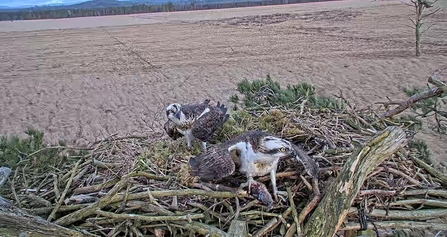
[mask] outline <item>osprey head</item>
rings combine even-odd
[[[166,109],[166,116],[171,120],[175,118],[179,120],[180,119],[181,105],[178,103],[171,103]]]
[[[262,151],[263,153],[280,158],[285,157],[289,157],[296,156],[296,152],[291,143],[287,140],[271,136],[267,136],[261,141]]]

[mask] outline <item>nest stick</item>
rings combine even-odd
[[[198,208],[202,210],[218,220],[222,218],[222,217],[221,213],[218,213],[210,209],[206,206],[202,204],[195,202],[188,202],[188,205]]]
[[[318,204],[318,203],[321,199],[321,196],[318,185],[318,181],[316,178],[312,178],[312,188],[314,197],[312,199],[304,208],[301,212],[298,219],[300,224],[302,224],[310,212],[312,212]]]
[[[412,184],[417,186],[421,186],[421,183],[417,180],[413,178],[398,170],[388,167],[386,167],[385,170],[390,172],[391,173],[398,175],[406,179]]]
[[[384,221],[374,222],[374,224],[368,224],[368,229],[375,229],[374,225],[377,227],[377,228],[384,229],[396,228],[397,229],[419,229],[442,230],[447,230],[447,224],[443,223],[430,222],[426,222],[410,221],[406,220],[404,221]],[[350,222],[347,224],[342,228],[339,230],[359,230],[363,227],[361,227],[360,223]]]
[[[333,185],[329,187],[328,191],[317,207],[304,227],[305,236],[311,237],[318,236],[333,236],[341,226],[351,206],[366,178],[378,165],[406,144],[405,133],[402,128],[395,126],[391,126],[380,132],[361,148],[358,148],[348,159]]]
[[[67,193],[70,188],[71,185],[75,176],[80,163],[81,163],[82,159],[80,159],[75,165],[71,172],[70,178],[69,179],[64,190],[55,206],[53,210],[48,217],[47,220],[50,221],[54,218],[57,211],[62,204]]]
[[[292,211],[292,207],[289,207],[283,214],[273,218],[263,227],[256,232],[253,236],[254,237],[259,237],[264,235],[269,232],[273,230],[281,223],[281,219],[287,218],[290,214]]]
[[[159,176],[145,172],[139,171],[132,173],[127,176],[132,177],[140,176],[145,177],[149,179],[159,180],[161,181],[165,181],[170,179],[174,177],[168,176]]]
[[[204,218],[204,214],[192,214],[177,216],[173,215],[163,216],[148,216],[132,214],[118,214],[99,210],[95,210],[95,212],[94,213],[105,217],[120,220],[135,220],[147,222],[168,221],[182,221],[187,220],[200,219]]]
[[[39,205],[43,205],[47,207],[51,207],[52,206],[51,202],[43,198],[32,193],[29,193],[25,195],[20,195],[21,197],[25,196],[26,197],[30,200],[30,203],[35,203]]]
[[[401,200],[388,204],[391,206],[410,205],[414,205],[416,204],[428,206],[437,207],[447,208],[447,201],[436,200],[430,199],[409,199],[407,200]]]
[[[301,230],[301,226],[299,220],[298,215],[295,204],[291,190],[289,186],[287,189],[287,191],[289,198],[290,202],[290,206],[292,209],[292,213],[295,225],[296,231],[296,233],[299,235],[297,236],[302,236]]]
[[[374,209],[373,211],[368,214],[372,217],[375,217],[388,219],[399,220],[424,220],[438,218],[443,217],[447,217],[447,209],[425,209],[409,211],[399,210],[390,210]]]
[[[231,192],[225,192],[209,191],[197,189],[184,189],[180,190],[167,190],[155,191],[151,191],[151,195],[155,198],[163,197],[182,196],[192,196],[194,195],[211,197],[218,198],[227,198],[242,197],[246,197],[247,195],[240,194],[236,194]],[[133,200],[147,198],[148,193],[146,192],[141,192],[128,195],[128,200]],[[118,194],[110,199],[111,203],[119,202],[124,200],[124,194]]]
[[[141,232],[137,227],[133,225],[133,226],[130,227],[133,233],[138,237],[144,237],[144,236]]]
[[[231,237],[235,237],[248,236],[248,232],[247,223],[246,221],[243,221],[235,219],[233,221],[232,219],[228,232],[228,236]]]
[[[93,204],[89,206],[74,212],[68,215],[64,216],[54,222],[57,224],[63,226],[69,225],[95,213],[95,211],[100,209],[114,202],[113,198],[117,192],[121,190],[126,184],[128,180],[128,178],[124,178],[119,182],[103,197]],[[120,200],[124,200],[124,196],[120,199]]]
[[[60,206],[57,211],[58,212],[75,211],[83,208],[91,204],[71,204],[73,205],[68,205]],[[54,207],[40,207],[42,208],[27,209],[23,209],[35,215],[44,215],[50,213],[54,210]]]
[[[16,169],[14,173],[14,175],[12,179],[10,181],[11,190],[13,194],[14,198],[16,201],[18,207],[21,208],[21,203],[15,190],[15,181],[18,174],[18,169]]]
[[[54,179],[53,184],[54,188],[55,198],[58,199],[60,198],[60,194],[58,186],[59,181],[58,183],[58,180],[57,175],[53,173],[52,175]]]
[[[370,195],[387,196],[393,196],[397,194],[397,191],[391,190],[387,190],[374,189],[370,190],[363,190],[359,192],[360,197],[361,196]]]
[[[279,218],[274,217],[263,227],[254,234],[253,237],[260,237],[266,234],[266,233],[271,231],[276,228],[277,224],[278,224],[281,222],[277,219]]]
[[[181,225],[180,227],[183,228],[187,229],[191,231],[199,233],[199,234],[211,237],[228,237],[227,233],[226,233],[219,229],[213,226],[208,225],[203,223],[192,221],[190,222],[175,222]]]
[[[443,186],[447,186],[447,176],[445,175],[441,172],[430,166],[422,160],[412,155],[413,156],[410,156],[413,161],[414,161],[423,168],[429,173],[437,178],[442,182]]]
[[[285,234],[284,237],[291,237],[295,236],[296,233],[298,228],[297,229],[297,224],[295,223],[293,223],[289,228]],[[302,235],[298,235],[298,237],[302,237]]]
[[[416,190],[410,190],[402,192],[402,195],[405,196],[410,196],[425,195],[437,196],[447,198],[447,190],[426,189],[418,189]]]
[[[73,193],[76,194],[81,194],[95,192],[111,187],[117,183],[118,181],[119,183],[119,179],[115,178],[117,179],[112,179],[107,181],[107,182],[95,185],[89,186],[81,187],[74,189]]]

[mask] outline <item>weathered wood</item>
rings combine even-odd
[[[334,183],[329,189],[307,222],[304,227],[304,232],[306,237],[310,237],[333,236],[340,227],[344,220],[352,204],[367,176],[381,163],[406,144],[405,132],[399,127],[393,126],[386,129],[379,133],[361,148],[357,148],[351,156],[346,162],[341,172]]]
[[[374,222],[374,226],[372,223],[369,223],[367,228],[370,229],[378,228],[385,229],[395,228],[398,229],[419,229],[442,230],[447,230],[447,224],[443,223],[435,222],[410,221],[406,220],[404,221],[379,221]],[[342,228],[339,230],[359,230],[363,227],[358,223],[350,222],[347,224]]]
[[[9,176],[11,172],[11,169],[7,167],[0,167],[0,187],[5,183]]]
[[[426,189],[425,189],[419,189],[415,190],[408,190],[401,193],[401,195],[406,196],[415,196],[419,195],[426,196],[437,196],[447,198],[447,190]]]
[[[33,216],[17,208],[11,206],[7,207],[3,206],[0,206],[0,236],[5,237],[15,237],[20,236],[37,237],[68,236],[73,237],[80,236],[84,236],[82,233],[63,227],[47,221],[44,219],[39,217]]]
[[[368,215],[372,217],[376,217],[385,219],[400,220],[425,220],[439,218],[443,217],[447,217],[447,209],[443,208],[438,208],[440,209],[432,209],[414,210],[410,211],[402,210],[387,210],[375,209],[371,212]]]
[[[244,236],[248,236],[247,222],[246,221],[236,220],[232,220],[228,232],[228,236],[231,237],[237,237]]]

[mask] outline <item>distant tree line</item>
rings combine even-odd
[[[153,5],[143,4],[128,6],[108,7],[81,9],[70,9],[68,5],[65,9],[30,9],[14,11],[8,11],[0,12],[0,21],[30,20],[39,19],[50,19],[69,18],[82,17],[97,16],[116,15],[159,12],[182,11],[195,10],[218,9],[226,8],[247,7],[255,6],[272,5],[288,4],[308,2],[318,2],[323,0],[273,0],[249,1],[227,2],[222,2],[222,0],[210,0],[206,2],[199,2],[194,0],[187,3],[176,3],[168,2],[163,4]],[[325,0],[323,1],[336,1],[334,0]]]

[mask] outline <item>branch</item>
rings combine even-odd
[[[53,237],[59,236],[76,237],[86,236],[79,232],[63,227],[57,225],[53,223],[47,221],[42,218],[31,215],[13,206],[6,208],[0,206],[0,229],[6,230],[5,234],[3,230],[0,235],[7,237],[18,236],[41,237]]]
[[[405,133],[402,128],[394,126],[386,129],[379,133],[362,148],[357,148],[356,150],[346,162],[336,180],[329,188],[326,195],[322,200],[314,212],[309,218],[304,228],[305,236],[309,237],[322,236],[333,236],[343,223],[347,214],[351,206],[366,178],[375,168],[399,149],[403,147],[406,143]]]
[[[440,96],[444,91],[437,87],[424,92],[411,96],[408,100],[401,102],[399,106],[396,108],[386,112],[380,117],[381,119],[386,118],[388,118],[396,115],[404,111],[410,107],[415,103],[419,102],[419,101],[434,97]]]
[[[426,190],[422,189],[419,189],[415,190],[409,190],[402,193],[401,194],[405,196],[413,196],[422,195],[427,196],[425,195],[437,196],[447,198],[447,190],[443,190],[429,189]]]
[[[86,217],[94,214],[96,210],[99,210],[104,207],[110,204],[118,202],[123,201],[126,195],[124,194],[117,194],[118,191],[122,189],[125,185],[127,179],[124,179],[119,182],[102,198],[93,204],[85,208],[79,210],[61,218],[56,221],[57,224],[65,226],[82,219]],[[172,190],[154,191],[150,191],[150,195],[155,198],[162,197],[183,196],[187,196],[198,195],[212,197],[228,198],[241,197],[246,197],[246,195],[241,195],[235,194],[231,192],[224,192],[208,191],[196,189],[183,189],[181,190]],[[148,197],[148,192],[142,192],[138,193],[130,194],[126,197],[128,201],[132,200],[143,199]],[[127,176],[133,176],[132,174]]]
[[[445,92],[447,92],[447,84],[443,82],[438,79],[439,75],[445,70],[447,69],[447,67],[444,68],[436,70],[429,78],[428,81],[430,84],[436,85],[434,86],[438,87]]]
[[[102,216],[113,219],[124,220],[136,220],[144,222],[168,221],[182,221],[187,220],[189,221],[193,219],[201,219],[205,217],[205,215],[203,214],[191,214],[179,216],[170,215],[166,216],[148,216],[132,214],[119,214],[98,210],[96,210],[95,213]]]
[[[428,222],[406,221],[384,221],[380,222],[374,222],[374,226],[373,224],[368,224],[368,229],[374,229],[375,227],[383,229],[389,229],[393,228],[400,229],[420,229],[441,230],[446,230],[447,228],[447,224],[442,223]],[[363,227],[358,223],[349,222],[346,226],[340,229],[341,230],[359,230]]]
[[[68,191],[70,188],[77,171],[82,159],[80,159],[75,165],[73,169],[71,170],[71,174],[69,179],[63,192],[56,204],[53,210],[50,214],[47,219],[48,221],[52,221],[52,220],[55,216],[55,215],[62,204]]]
[[[394,202],[390,203],[389,206],[395,206],[412,205],[416,205],[416,204],[420,205],[438,207],[447,208],[447,202],[445,201],[429,199],[409,199],[407,200],[401,200]]]
[[[413,4],[407,3],[403,1],[400,2],[408,6],[413,7],[414,7],[414,4],[416,4],[412,1]]]
[[[435,14],[441,10],[441,8],[437,7],[439,8],[436,8],[433,12],[420,16],[424,19],[427,18],[433,15],[434,14]]]
[[[128,179],[124,177],[124,179],[120,181],[102,198],[93,204],[87,207],[74,212],[59,219],[55,221],[55,223],[62,226],[66,226],[71,224],[82,219],[95,213],[95,211],[100,209],[112,203],[112,199],[118,191],[120,191],[126,184]]]
[[[441,172],[430,166],[422,160],[416,157],[412,156],[410,156],[412,160],[416,162],[417,164],[423,168],[429,173],[437,178],[441,181],[443,186],[447,186],[447,176]]]
[[[443,93],[447,91],[446,89],[445,82],[444,85],[440,87],[436,87],[421,93],[413,95],[408,99],[405,101],[400,102],[398,107],[394,109],[388,111],[381,116],[380,119],[388,118],[396,115],[404,111],[409,108],[414,104],[422,100],[442,95]],[[437,70],[429,77],[428,82],[433,84],[436,83],[440,85],[441,81],[437,80],[438,75],[446,68],[439,70]],[[385,102],[379,102],[375,104],[388,104]]]
[[[227,233],[226,233],[219,229],[213,226],[198,222],[193,222],[195,221],[191,222],[185,222],[181,224],[181,227],[198,233],[205,236],[216,237],[224,237],[228,236]]]
[[[0,187],[4,184],[10,175],[11,173],[11,169],[7,167],[0,167]]]
[[[373,217],[398,220],[422,220],[433,219],[443,217],[447,217],[447,209],[443,208],[444,209],[427,209],[410,211],[398,210],[387,210],[375,209],[367,215]]]

